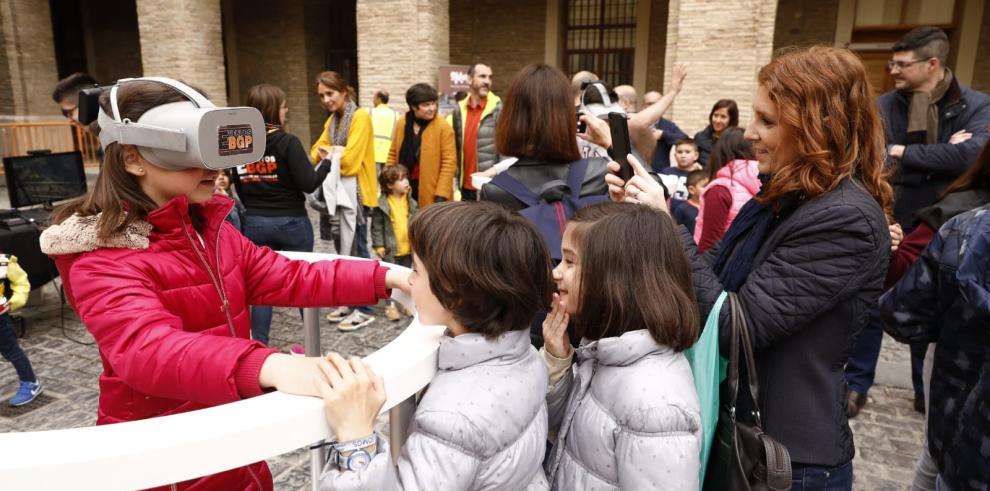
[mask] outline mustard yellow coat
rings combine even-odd
[[[449,202],[453,200],[453,184],[457,163],[457,152],[453,128],[442,118],[438,116],[423,130],[420,147],[418,203],[420,208],[424,208],[432,204],[436,196],[445,197]],[[388,159],[388,165],[395,165],[398,161],[401,146],[404,139],[406,119],[404,115],[397,123]]]
[[[357,176],[363,205],[369,208],[376,208],[379,194],[374,151],[374,135],[371,117],[367,109],[359,108],[355,112],[352,118],[348,133],[346,146],[341,161],[341,176]],[[311,148],[310,156],[313,163],[319,162],[318,147],[323,146],[331,146],[327,130],[336,115],[334,114],[327,119],[321,136]]]

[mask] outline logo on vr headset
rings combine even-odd
[[[254,149],[254,139],[251,125],[247,124],[219,126],[218,130],[218,148],[220,156],[227,156],[252,153]]]

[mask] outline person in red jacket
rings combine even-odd
[[[317,397],[315,382],[325,379],[315,359],[290,356],[250,339],[249,304],[303,307],[370,304],[388,296],[388,287],[408,288],[406,275],[380,266],[376,261],[291,261],[268,248],[256,246],[223,220],[234,204],[229,198],[214,195],[214,181],[220,171],[201,168],[170,170],[150,162],[138,147],[108,139],[100,172],[92,192],[58,209],[41,239],[42,249],[55,260],[69,301],[97,343],[103,364],[97,424],[110,424],[186,412],[252,397],[273,390]],[[145,80],[119,83],[116,97],[121,120],[138,121],[145,112],[158,106],[186,100],[185,96],[166,84]],[[160,489],[186,490],[227,489],[273,490],[272,475],[264,461]],[[103,112],[110,113],[109,92],[99,99]]]

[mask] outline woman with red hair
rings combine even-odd
[[[793,465],[793,489],[851,489],[854,445],[846,414],[846,385],[842,370],[854,341],[881,292],[891,250],[889,223],[892,192],[883,171],[885,133],[862,62],[851,51],[821,46],[783,53],[759,71],[753,120],[746,129],[746,137],[753,145],[764,182],[761,192],[742,209],[721,241],[704,255],[695,257],[695,243],[687,230],[680,230],[685,249],[691,259],[697,298],[704,319],[722,290],[735,292],[745,314],[756,360],[763,430],[788,448]],[[662,192],[636,161],[637,174],[626,183],[613,174],[608,177],[612,199],[646,203],[665,210]],[[727,307],[719,313],[723,342],[732,323]],[[750,414],[748,396],[739,398],[739,415]]]

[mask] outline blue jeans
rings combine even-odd
[[[355,231],[356,256],[363,258],[371,258],[368,246],[368,220],[370,220],[370,208],[362,206],[360,212],[364,217],[364,223],[356,226]],[[373,310],[368,306],[354,306],[355,309],[367,315],[373,315]]]
[[[833,468],[793,463],[792,468],[792,491],[851,491],[853,479],[853,465],[851,461]]]
[[[859,335],[845,368],[845,376],[850,390],[855,391],[861,394],[866,394],[874,383],[875,374],[883,337],[883,330],[877,307],[870,309],[868,322]]]
[[[243,234],[257,246],[266,246],[278,251],[312,252],[314,245],[314,232],[308,217],[270,217],[245,215],[243,225]],[[272,306],[251,306],[251,326],[252,338],[267,345],[269,341],[269,334],[272,315]]]
[[[27,356],[19,345],[12,323],[8,314],[2,314],[0,317],[0,354],[13,365],[20,381],[32,382],[36,382],[36,378],[31,364]]]
[[[859,334],[855,345],[846,365],[845,374],[849,389],[865,395],[873,385],[883,337],[883,330],[877,306],[870,309],[868,323]],[[910,344],[912,383],[916,399],[924,400],[924,387],[922,381],[922,367],[928,344]]]

